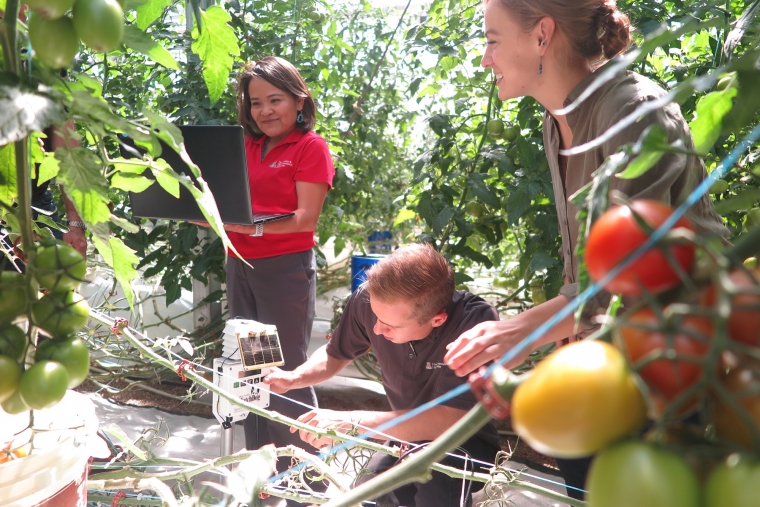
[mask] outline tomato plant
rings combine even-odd
[[[701,506],[699,485],[695,475],[686,462],[676,454],[646,443],[632,441],[620,443],[601,452],[592,463],[586,485],[588,507],[697,507]]]
[[[700,379],[704,367],[693,360],[698,360],[706,355],[709,348],[707,341],[713,334],[713,327],[710,318],[695,315],[679,316],[664,322],[651,308],[645,308],[632,315],[619,327],[627,355],[632,364],[654,353],[675,353],[675,357],[665,357],[649,362],[638,372],[648,385],[664,396],[669,401],[674,399],[681,393]]]
[[[27,340],[26,333],[17,326],[12,325],[6,327],[0,328],[0,354],[7,356],[17,362],[21,362],[27,347]]]
[[[754,427],[753,429],[725,399],[719,396],[715,404],[713,414],[716,434],[720,437],[737,443],[748,448],[755,448],[760,446],[760,441],[755,440],[755,435],[760,436],[760,388],[760,375],[751,368],[739,367],[731,370],[721,378],[721,382],[723,386],[745,412]]]
[[[19,380],[21,376],[21,369],[16,361],[6,356],[0,354],[0,404],[11,397],[18,388]]]
[[[586,243],[585,260],[589,275],[595,282],[600,280],[638,248],[648,240],[648,234],[637,222],[634,212],[640,216],[653,230],[657,228],[672,214],[672,208],[660,202],[651,200],[636,200],[629,206],[613,206],[603,214],[599,218],[592,226]],[[658,248],[654,248],[644,254],[606,285],[605,289],[610,292],[636,296],[642,294],[642,288],[651,293],[658,293],[676,286],[680,280],[678,272],[673,268],[664,252]],[[695,257],[695,246],[686,244],[665,246],[685,274],[690,272]],[[693,231],[693,227],[686,218],[681,218],[674,227]]]
[[[646,418],[646,409],[643,397],[620,351],[608,343],[596,341],[581,341],[561,348],[542,361],[516,391],[512,400],[512,423],[516,431],[535,449],[551,456],[572,458],[591,455],[610,443],[640,428]]]
[[[82,255],[69,245],[57,243],[42,249],[38,254],[35,260],[35,268],[34,275],[40,285],[53,292],[76,289],[83,280],[86,272],[86,264]]]
[[[63,365],[55,361],[41,361],[35,363],[21,375],[18,392],[23,400],[30,408],[38,410],[52,407],[62,399],[66,392],[69,381],[67,370]]]
[[[76,33],[85,45],[99,52],[108,52],[117,48],[121,43],[124,32],[124,26],[123,11],[119,3],[115,0],[77,0],[73,9],[73,22]]]
[[[26,283],[23,275],[19,273],[10,271],[2,271],[0,274],[0,323],[8,322],[24,311],[26,306]]]
[[[487,122],[486,128],[487,127],[488,134],[492,137],[497,139],[500,138],[504,130],[504,123],[499,119],[492,119]]]
[[[54,69],[70,67],[79,48],[79,41],[75,32],[72,20],[67,16],[54,19],[45,19],[41,15],[31,14],[29,21],[29,38],[37,56],[46,64]]]
[[[78,331],[86,324],[89,314],[89,306],[87,302],[81,295],[71,291],[62,293],[51,293],[44,296],[32,305],[32,319],[35,324],[49,332],[56,337],[65,337]]]
[[[90,355],[87,346],[83,340],[77,337],[72,337],[61,341],[55,340],[46,340],[39,344],[35,357],[35,361],[49,360],[55,361],[60,363],[66,368],[69,379],[68,387],[69,389],[79,386],[85,379],[89,371],[90,359]]]
[[[710,475],[705,488],[705,507],[760,507],[760,493],[757,489],[760,485],[760,462],[752,459],[734,454],[714,469]]]

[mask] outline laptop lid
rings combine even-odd
[[[293,215],[293,213],[279,214],[269,214],[264,217],[253,217],[244,139],[243,126],[202,126],[180,126],[188,155],[195,162],[215,199],[223,222],[229,224],[249,225],[282,219]],[[158,183],[155,182],[143,192],[129,194],[133,215],[137,217],[189,221],[202,221],[206,220],[194,199],[188,190],[180,185],[180,197],[176,198],[164,190]],[[161,141],[162,149],[161,157],[179,174],[185,174],[195,181],[188,166],[173,149]],[[145,175],[152,178],[150,171],[146,171]]]

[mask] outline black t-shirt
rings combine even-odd
[[[499,320],[497,311],[482,298],[464,291],[456,291],[447,309],[448,318],[443,325],[434,329],[428,337],[408,343],[396,344],[373,332],[376,319],[369,303],[369,293],[361,286],[348,301],[343,314],[327,346],[327,354],[341,360],[353,360],[367,352],[371,347],[377,357],[382,373],[382,381],[391,407],[395,410],[411,410],[438,397],[466,382],[466,378],[459,378],[443,361],[447,345],[455,340],[463,333],[481,322]],[[470,410],[477,402],[472,393],[468,391],[441,404],[463,410]],[[490,423],[478,434],[488,440],[498,442],[498,436],[494,427]]]

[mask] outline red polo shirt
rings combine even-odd
[[[267,152],[262,162],[261,153],[266,136],[256,139],[249,137],[245,139],[253,213],[291,212],[297,209],[298,201],[296,190],[296,181],[326,183],[330,189],[335,172],[328,146],[323,138],[311,131],[306,133],[294,130],[279,144]],[[228,233],[232,243],[243,258],[253,259],[270,257],[309,250],[315,245],[314,231],[280,234],[265,234],[260,237],[251,237],[247,235],[233,232]]]

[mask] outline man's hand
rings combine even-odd
[[[297,420],[320,429],[332,429],[339,432],[346,433],[352,430],[354,425],[351,420],[351,412],[343,412],[324,409],[316,409],[300,416]],[[291,427],[291,434],[299,430],[299,437],[305,442],[310,444],[316,448],[320,449],[325,446],[333,443],[333,439],[326,437],[319,438],[315,435],[308,432]]]
[[[284,371],[274,366],[270,371],[261,381],[268,386],[271,391],[279,394],[283,394],[293,388],[294,381],[298,377],[291,371]]]
[[[76,250],[86,259],[87,242],[84,230],[77,227],[70,227],[68,232],[64,233],[62,237],[64,242],[65,242],[71,246]]]
[[[519,326],[518,317],[504,321],[490,321],[481,323],[460,335],[458,339],[447,346],[447,352],[444,358],[444,362],[455,371],[456,375],[462,377],[473,371],[483,364],[500,357],[526,336],[526,331]],[[514,367],[522,363],[529,354],[530,350],[524,350],[505,367]]]

